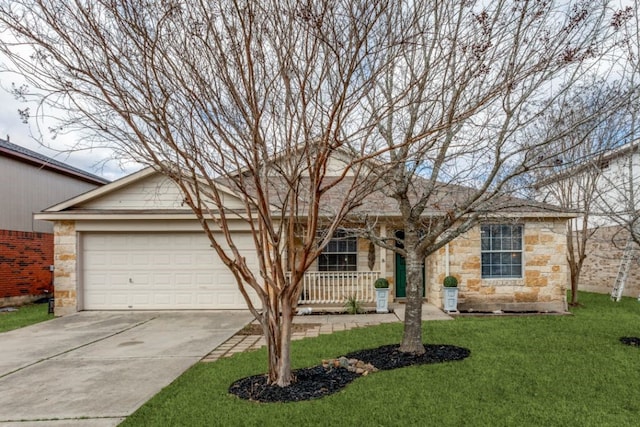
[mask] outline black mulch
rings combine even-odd
[[[422,355],[415,355],[398,351],[399,344],[383,346],[378,348],[359,351],[348,354],[344,357],[357,359],[366,363],[370,363],[380,370],[389,370],[409,366],[444,362],[449,361],[462,360],[470,355],[470,350],[463,348],[450,345],[425,345],[426,352]]]
[[[267,385],[267,375],[257,375],[238,380],[230,386],[229,392],[243,399],[264,402],[291,402],[315,399],[338,392],[360,375],[343,368],[336,368],[326,369],[321,366],[315,366],[294,371],[297,380],[292,384],[286,387]]]
[[[640,346],[640,338],[638,337],[623,337],[619,340],[624,344],[632,346]]]
[[[294,371],[296,381],[288,387],[282,387],[267,385],[267,375],[257,375],[241,379],[233,383],[229,388],[229,392],[243,399],[261,402],[293,402],[320,398],[334,393],[342,389],[360,375],[343,368],[325,368],[321,366],[315,366]],[[397,351],[399,345],[388,345],[381,347],[354,352],[345,356],[350,359],[354,358],[373,365],[380,370],[387,370],[409,366],[444,362],[464,359],[470,355],[469,349],[448,345],[425,345],[425,354],[418,356]]]

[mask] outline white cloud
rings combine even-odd
[[[36,111],[38,107],[36,102],[28,102],[17,100],[11,92],[12,84],[19,86],[25,82],[21,76],[4,70],[0,75],[0,138],[9,139],[11,143],[15,144],[110,180],[116,179],[140,169],[141,166],[133,162],[123,164],[113,159],[113,153],[107,148],[98,148],[90,150],[80,150],[74,149],[82,136],[76,133],[61,135],[54,139],[47,129],[47,122],[38,124],[32,116],[27,124],[23,122],[17,110],[29,107],[31,112]]]

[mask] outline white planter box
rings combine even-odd
[[[389,288],[376,288],[376,313],[389,313],[388,307],[389,295]]]
[[[443,287],[444,293],[444,311],[453,312],[457,311],[458,287]]]

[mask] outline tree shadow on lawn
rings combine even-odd
[[[369,372],[357,373],[345,367],[332,365],[326,366],[321,365],[293,371],[297,381],[286,387],[267,385],[267,375],[257,375],[244,378],[233,383],[229,388],[229,392],[243,399],[267,403],[272,402],[294,402],[320,398],[335,393],[345,387],[356,378]],[[422,355],[417,356],[413,354],[398,351],[399,344],[382,346],[377,348],[358,351],[347,354],[345,358],[359,361],[372,365],[377,370],[388,370],[410,366],[445,362],[466,359],[470,354],[470,349],[448,345],[424,345],[426,352]]]

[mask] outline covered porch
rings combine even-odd
[[[337,305],[343,305],[346,300],[350,298],[354,298],[363,303],[375,303],[375,290],[373,284],[378,278],[382,277],[381,272],[377,271],[309,271],[304,274],[303,283],[303,288],[298,303],[301,305],[318,304]]]

